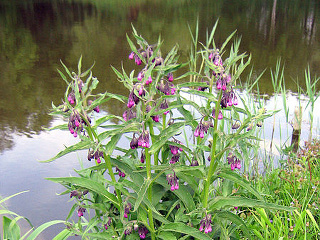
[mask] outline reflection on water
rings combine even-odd
[[[35,159],[45,159],[53,156],[65,135],[59,136],[42,132],[43,127],[49,127],[54,119],[47,114],[52,102],[59,104],[66,86],[55,69],[61,69],[60,59],[68,66],[75,68],[78,58],[82,54],[84,58],[83,66],[89,66],[95,61],[94,74],[100,81],[100,92],[107,90],[114,93],[126,92],[116,78],[110,67],[112,65],[119,69],[123,63],[125,70],[133,69],[133,63],[127,60],[129,49],[126,39],[126,33],[131,34],[131,23],[151,44],[157,41],[159,34],[164,41],[163,49],[164,53],[178,43],[180,48],[179,52],[182,60],[186,60],[190,45],[188,24],[194,29],[198,17],[200,25],[200,41],[204,42],[206,30],[211,28],[219,17],[219,24],[216,33],[216,45],[220,45],[230,33],[237,29],[237,36],[242,38],[241,50],[252,54],[255,75],[259,75],[265,68],[275,67],[277,60],[280,56],[285,64],[286,88],[296,92],[296,79],[303,81],[305,69],[309,63],[312,74],[320,75],[320,35],[319,26],[320,2],[315,0],[300,1],[296,0],[256,0],[242,1],[232,0],[216,1],[206,0],[198,1],[182,0],[178,1],[160,0],[151,1],[145,0],[130,1],[58,0],[17,1],[4,0],[0,1],[0,115],[0,156],[1,182],[11,178],[10,183],[1,184],[0,194],[6,195],[35,187],[42,188],[33,181],[34,171],[45,171],[38,175],[38,181],[49,175],[48,165],[34,164]],[[112,114],[122,115],[123,106],[116,101],[101,108]],[[260,83],[260,91],[272,95],[270,75],[266,74]],[[70,159],[66,159],[64,167],[65,172],[61,169],[51,170],[52,175],[59,173],[64,176],[71,170]],[[46,148],[46,154],[40,157],[40,145],[38,137],[44,142],[55,143]],[[20,177],[25,170],[30,174],[23,176],[31,183],[19,189]],[[44,195],[40,202],[46,203],[50,202]],[[30,206],[30,214],[35,211],[35,207]],[[32,221],[37,217],[30,217]],[[18,164],[21,168],[17,169]]]

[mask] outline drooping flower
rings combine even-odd
[[[149,136],[149,132],[147,130],[143,130],[138,139],[138,146],[143,147],[149,148],[150,147]]]
[[[221,110],[219,108],[218,118],[219,120],[223,119],[223,115]],[[215,118],[215,108],[213,108],[212,113],[212,117]]]
[[[124,206],[124,218],[128,218],[128,214],[129,214],[132,207],[131,203],[130,202],[126,202]]]
[[[213,127],[213,123],[210,121],[203,121],[203,119],[201,119],[201,120],[196,129],[195,128],[194,136],[197,137],[199,136],[200,138],[204,138],[204,134],[208,132],[209,127]]]
[[[67,98],[70,104],[74,104],[75,102],[76,101],[74,92],[73,91],[69,93],[68,98]]]
[[[204,229],[204,233],[208,233],[212,231],[212,225],[211,227],[212,222],[212,218],[211,214],[206,214],[206,216],[200,221],[200,225],[199,230],[200,231],[202,232]]]
[[[173,73],[168,73],[167,78],[169,82],[173,82]]]
[[[241,161],[234,155],[230,152],[228,155],[227,160],[228,160],[228,164],[229,164],[232,171],[236,169],[237,167],[237,169],[241,169]]]
[[[135,132],[133,135],[133,137],[130,143],[130,148],[133,149],[138,148],[139,144],[138,146],[138,140],[135,136]]]
[[[132,109],[128,109],[123,113],[123,117],[124,121],[128,121],[134,118],[136,118],[136,112],[133,112]]]
[[[171,191],[173,191],[179,189],[179,181],[174,171],[173,170],[173,174],[168,174],[166,177],[168,183],[171,187],[170,186]]]
[[[116,171],[117,171],[119,176],[121,177],[125,177],[126,176],[124,172],[123,172],[117,167],[116,166]]]
[[[81,207],[79,207],[77,212],[78,216],[79,217],[83,216],[83,215],[86,210],[85,208]]]
[[[141,239],[145,239],[146,236],[148,232],[148,229],[144,226],[139,226],[138,231],[140,238]]]

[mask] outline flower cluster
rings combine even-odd
[[[70,192],[70,198],[75,197],[77,197],[79,199],[83,196],[87,194],[88,192],[88,190],[81,191],[79,190],[74,190]]]
[[[160,116],[158,115],[152,115],[151,118],[152,118],[154,122],[159,122],[160,118]],[[153,108],[149,105],[147,105],[146,108],[146,113],[150,112],[152,109]]]
[[[111,225],[112,221],[111,217],[108,217],[108,219],[107,223],[104,224],[105,231],[106,230],[108,230],[108,227]]]
[[[173,174],[168,174],[166,177],[168,184],[172,187],[170,188],[171,190],[172,191],[179,189],[179,184],[178,179],[174,171],[173,170]]]
[[[203,117],[195,130],[194,135],[196,137],[204,138],[204,133],[207,133],[209,128],[209,127],[213,127],[213,125],[212,121],[208,120],[209,121],[205,121],[204,122]]]
[[[81,117],[78,111],[74,109],[69,118],[68,127],[69,130],[71,134],[73,134],[74,137],[77,137],[79,131],[83,131],[83,124],[87,124],[86,123]],[[91,122],[90,118],[87,116],[86,116],[88,121]]]
[[[236,156],[231,153],[229,153],[227,159],[232,171],[236,169],[237,167],[237,169],[241,169],[241,163],[239,159],[237,158],[236,157]]]
[[[169,106],[167,100],[166,102],[166,98],[160,105],[160,109],[164,110],[168,108]],[[165,115],[169,113],[169,110],[168,110],[164,112]]]
[[[223,115],[221,110],[219,110],[218,117],[219,120],[223,119]],[[213,108],[212,113],[212,117],[215,118],[215,112],[216,114],[215,109],[216,108]]]
[[[82,217],[84,213],[86,210],[85,208],[81,207],[78,208],[78,214],[77,212],[78,216],[78,217]]]
[[[145,239],[147,232],[148,234],[148,229],[144,226],[139,226],[138,231],[140,238],[141,239]]]
[[[116,168],[116,172],[118,172],[118,175],[121,177],[125,177],[126,176],[124,172],[122,172],[117,166]]]
[[[150,142],[149,131],[147,130],[143,130],[141,134],[140,134],[138,138],[134,135],[136,134],[134,132],[133,137],[130,143],[130,148],[133,149],[140,147],[144,147],[149,148],[150,146]]]
[[[236,96],[233,90],[233,88],[231,88],[229,92],[225,91],[223,93],[220,104],[221,106],[221,108],[225,108],[229,106],[236,105],[238,104],[238,101]]]
[[[176,91],[176,89],[173,83],[168,80],[169,79],[167,76],[167,79],[161,79],[158,84],[157,87],[157,89],[161,92],[166,95],[174,95]]]
[[[190,166],[199,166],[199,162],[195,159],[193,158],[191,162]]]
[[[88,155],[88,160],[91,161],[93,159],[95,159],[99,165],[101,163],[101,159],[103,156],[103,152],[98,150],[97,149],[94,153],[94,150],[90,150],[89,148]]]
[[[133,112],[132,109],[128,109],[123,113],[123,117],[124,121],[128,121],[134,118],[136,118],[136,112]]]
[[[200,221],[200,224],[199,231],[201,231],[202,233],[203,229],[205,233],[208,233],[212,231],[212,225],[211,227],[212,222],[212,218],[211,214],[207,214],[209,215],[205,214],[207,215]]]
[[[68,96],[67,98],[68,102],[72,105],[74,104],[76,100],[75,95],[73,91],[71,91]]]
[[[226,72],[226,70],[223,65],[223,61],[219,52],[219,49],[216,49],[209,54],[209,59],[216,67],[214,71],[213,70],[213,75],[216,79],[216,86],[218,90],[223,90],[223,96],[222,96],[220,104],[222,108],[225,108],[229,106],[236,105],[238,104],[238,101],[231,84],[232,79],[231,74]]]
[[[93,108],[94,111],[98,113],[100,112],[100,110],[99,106],[97,106]],[[93,101],[92,100],[88,100],[88,105],[90,106],[91,105]]]
[[[148,46],[145,50],[141,48],[138,50],[137,51],[141,56],[147,60],[152,56],[153,52],[153,48],[152,46]],[[129,59],[132,60],[134,59],[136,64],[139,65],[143,64],[142,63],[142,59],[136,53],[132,51],[129,55]],[[153,59],[153,63],[154,61],[158,61],[155,63],[158,64],[158,62],[162,62],[163,60],[162,58],[162,61],[159,57],[155,57],[157,58]]]
[[[126,202],[124,205],[124,218],[128,218],[128,214],[129,214],[132,207],[131,203],[130,202]]]

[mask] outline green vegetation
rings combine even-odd
[[[21,217],[7,210],[0,212],[14,217],[3,216],[3,239],[20,238],[33,239],[48,226],[63,222],[67,226],[54,239],[66,239],[71,235],[78,235],[85,239],[202,239],[317,239],[319,231],[319,198],[318,189],[320,173],[317,167],[319,163],[319,141],[313,140],[297,152],[291,147],[282,150],[281,168],[268,168],[266,175],[261,175],[256,160],[268,152],[261,152],[260,143],[265,140],[260,137],[264,121],[279,110],[266,111],[263,101],[251,93],[253,89],[259,90],[258,82],[262,75],[256,77],[249,75],[250,84],[244,89],[240,86],[242,74],[250,63],[252,57],[240,52],[240,39],[234,39],[235,31],[221,45],[215,42],[216,23],[211,31],[207,33],[205,43],[199,43],[199,25],[193,30],[189,28],[192,40],[189,61],[181,64],[178,55],[179,50],[177,45],[165,54],[161,50],[164,43],[160,37],[156,44],[149,44],[133,27],[133,34],[127,38],[131,51],[128,56],[136,65],[133,70],[112,68],[118,80],[128,91],[127,95],[116,94],[108,91],[95,95],[99,82],[92,72],[93,66],[84,71],[81,56],[76,71],[72,71],[62,62],[63,70],[57,70],[67,86],[62,103],[58,106],[53,105],[51,114],[63,117],[68,123],[52,128],[66,130],[80,141],[68,147],[46,162],[51,162],[72,152],[87,150],[87,159],[93,163],[91,167],[75,170],[77,176],[54,178],[48,179],[64,186],[66,190],[61,194],[69,194],[74,204],[65,220],[46,223],[32,232],[21,236],[17,222]],[[127,106],[122,116],[100,113],[100,105],[112,100]],[[279,62],[275,71],[271,75],[275,92],[284,96],[283,77]],[[317,78],[312,84],[310,74],[306,73],[307,91],[309,95],[313,113],[313,103],[317,99],[315,85]]]

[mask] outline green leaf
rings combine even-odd
[[[2,221],[3,229],[3,239],[20,239],[20,229],[15,220],[13,220],[5,216],[3,216],[3,223]]]
[[[43,224],[37,228],[28,236],[27,240],[32,240],[36,239],[37,236],[41,233],[47,228],[51,226],[56,224],[65,223],[65,221],[61,220],[54,220]]]
[[[160,238],[164,240],[177,240],[176,236],[172,233],[170,232],[161,232],[158,236],[158,238]]]
[[[134,206],[134,210],[133,211],[135,212],[137,210],[146,194],[147,190],[148,189],[151,182],[151,179],[146,179],[144,183],[141,186],[138,193],[136,194],[138,195]]]
[[[185,124],[184,122],[178,122],[171,125],[164,130],[157,136],[158,140],[157,141],[152,143],[152,145],[149,150],[149,154],[153,154],[159,150],[168,140],[170,138],[178,133]]]
[[[228,169],[222,169],[220,173],[219,172],[218,177],[220,177],[228,179],[238,184],[246,189],[251,193],[258,198],[258,199],[263,200],[263,198],[258,191],[254,189],[248,181],[236,173]]]
[[[187,224],[179,223],[168,223],[170,224],[166,224],[159,228],[159,232],[168,232],[166,231],[172,232],[176,232],[189,235],[195,238],[203,240],[211,240],[211,238],[205,234],[201,232],[197,229],[186,225]]]
[[[232,222],[234,223],[241,229],[248,239],[251,239],[251,235],[248,228],[247,227],[244,221],[237,215],[229,211],[215,211],[216,217],[227,219]]]
[[[61,151],[54,157],[48,160],[40,161],[46,163],[51,162],[69,153],[74,152],[80,150],[87,149],[91,147],[92,143],[89,138],[85,140],[83,140],[78,143],[75,144],[69,147],[68,147],[62,151]]]
[[[251,199],[243,197],[231,196],[226,197],[218,196],[217,195],[209,204],[209,209],[212,211],[219,209],[230,207],[238,206],[247,207],[261,208],[279,210],[290,211],[294,210],[294,208],[285,206],[277,205],[278,204],[269,203],[259,200]]]
[[[22,191],[18,193],[14,194],[0,200],[0,205],[4,202],[8,200],[13,197],[14,197],[23,193],[29,192],[29,190],[25,191]]]
[[[82,187],[90,190],[104,197],[109,201],[110,201],[118,208],[119,208],[119,204],[116,197],[108,191],[106,189],[104,185],[93,180],[89,179],[82,178],[78,177],[64,177],[60,178],[45,178],[48,180],[62,184],[63,183],[68,183]]]
[[[65,240],[70,236],[72,236],[72,232],[70,230],[66,229],[63,230],[52,239],[55,240]]]

